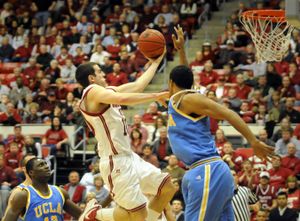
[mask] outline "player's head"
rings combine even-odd
[[[28,162],[28,161],[34,158],[36,158],[36,156],[32,154],[29,153],[29,154],[24,155],[22,158],[20,163],[23,171],[26,175],[27,171],[26,170],[26,166]]]
[[[88,62],[84,64],[82,64],[77,68],[76,73],[76,78],[77,82],[83,86],[84,88],[90,85],[91,84],[96,84],[102,86],[107,86],[107,84],[105,80],[105,73],[103,72],[98,64],[94,62]]]
[[[49,180],[51,176],[51,172],[49,167],[45,160],[38,158],[33,158],[29,160],[26,165],[26,169],[27,173],[32,180],[33,184],[34,182],[41,183],[48,183]]]
[[[194,82],[193,75],[193,74],[190,68],[186,66],[182,65],[181,65],[174,67],[170,74],[169,81],[169,90],[171,95],[175,93],[179,88],[179,90],[186,89],[191,89]]]

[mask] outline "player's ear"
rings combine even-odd
[[[90,83],[94,83],[95,79],[95,76],[91,74],[89,76],[88,74],[88,79]]]

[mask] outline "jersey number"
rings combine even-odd
[[[50,217],[52,218],[50,220],[49,217],[44,218],[44,221],[58,221],[57,215],[56,217],[55,215]]]

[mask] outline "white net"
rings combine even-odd
[[[264,62],[280,61],[284,58],[288,51],[292,32],[294,28],[290,25],[287,22],[283,17],[267,15],[262,15],[257,13],[257,11],[248,11],[240,16],[240,20],[244,27],[246,31],[250,34],[256,49],[257,61],[259,62],[266,61]]]

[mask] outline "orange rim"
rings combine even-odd
[[[243,12],[241,16],[243,17],[252,19],[257,20],[269,20],[273,22],[287,22],[285,16],[285,11],[283,10],[251,10]]]

